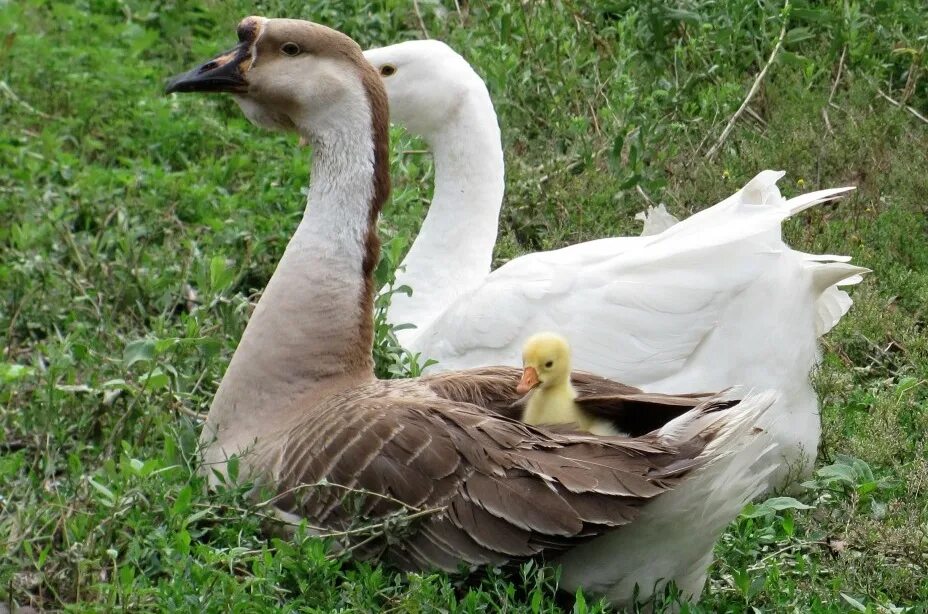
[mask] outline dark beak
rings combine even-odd
[[[252,62],[250,41],[244,41],[232,49],[218,56],[198,67],[170,79],[165,90],[166,94],[177,92],[212,92],[243,93],[247,91],[247,83],[244,77]]]

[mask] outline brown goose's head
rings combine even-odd
[[[187,72],[176,76],[167,83],[166,92],[222,92],[231,94],[249,119],[255,124],[273,130],[296,131],[309,138],[330,129],[345,115],[344,106],[362,104],[367,99],[375,113],[386,113],[386,99],[379,76],[365,59],[359,46],[349,37],[328,27],[306,21],[252,16],[242,20],[237,29],[239,43],[230,50]]]

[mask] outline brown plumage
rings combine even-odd
[[[311,524],[342,532],[363,518],[382,518],[400,510],[400,502],[410,510],[436,510],[418,520],[416,528],[399,536],[381,537],[366,547],[366,556],[383,553],[389,561],[405,569],[456,569],[459,564],[482,565],[560,551],[637,518],[639,507],[674,486],[686,474],[702,464],[701,454],[716,432],[711,430],[676,447],[654,434],[637,438],[599,438],[562,429],[556,431],[527,426],[503,414],[512,412],[519,369],[498,367],[424,377],[417,380],[381,381],[353,388],[328,399],[273,440],[267,457],[282,459],[272,480],[284,495],[275,503],[281,510],[311,519]],[[603,408],[606,391],[616,391],[616,407],[693,409],[707,413],[722,411],[735,404],[630,392],[632,388],[580,372],[574,377],[580,391],[597,391],[596,402]],[[369,539],[363,533],[352,542]]]

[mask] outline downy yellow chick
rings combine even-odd
[[[577,393],[571,383],[570,347],[566,339],[554,333],[544,332],[531,336],[523,345],[523,374],[516,391],[522,394],[532,392],[522,418],[525,423],[533,425],[575,423],[582,429],[596,435],[622,435],[609,422],[589,416],[576,404]]]

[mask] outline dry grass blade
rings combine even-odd
[[[706,154],[706,158],[710,161],[714,159],[730,134],[739,118],[745,111],[748,105],[757,92],[766,75],[776,58],[782,46],[785,36],[788,23],[788,17],[786,14],[790,4],[789,0],[786,0],[783,9],[784,21],[776,43],[765,65],[755,79],[744,100],[738,109],[729,120],[718,140]]]
[[[904,104],[892,98],[878,88],[877,91],[880,96],[898,108],[903,108],[908,111],[924,123],[928,124],[928,118],[913,107]]]

